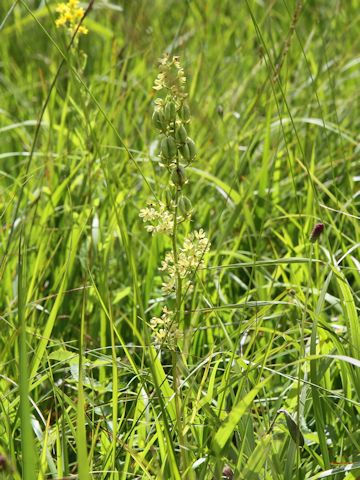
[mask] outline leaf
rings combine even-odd
[[[329,477],[333,477],[338,474],[348,472],[354,470],[356,470],[360,468],[360,462],[355,462],[353,463],[349,463],[348,465],[344,466],[338,467],[321,472],[309,478],[309,480],[316,480]]]
[[[71,364],[72,363],[78,363],[78,355],[73,352],[69,351],[65,349],[59,349],[49,353],[51,354],[47,357],[51,360],[54,360]]]
[[[255,449],[250,456],[241,477],[246,480],[258,480],[260,472],[263,467],[268,455],[271,445],[272,436],[269,434],[265,434],[260,440]]]
[[[271,376],[266,379],[255,386],[245,397],[241,398],[231,411],[224,421],[215,435],[212,444],[213,449],[216,454],[220,454],[224,448],[231,435],[232,435],[240,420],[255,398],[259,392],[272,377]]]
[[[295,422],[287,410],[283,409],[279,409],[277,413],[284,413],[287,426],[287,427],[292,438],[295,444],[301,447],[303,447],[305,442],[304,443],[304,438],[297,423]]]

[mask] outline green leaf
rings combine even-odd
[[[283,409],[279,409],[277,413],[284,413],[287,426],[287,427],[292,438],[295,444],[300,446],[303,447],[304,445],[304,438],[297,423],[295,422],[287,410]]]
[[[249,458],[245,468],[241,476],[244,480],[259,480],[259,475],[267,459],[269,452],[271,448],[271,444],[272,436],[269,434],[265,434],[260,440],[255,449]]]
[[[266,379],[258,384],[246,395],[241,399],[237,403],[226,418],[215,435],[212,444],[212,448],[216,454],[220,454],[233,433],[238,424],[240,420],[255,398],[260,390],[265,386],[272,377],[271,376]]]

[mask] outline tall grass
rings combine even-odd
[[[156,479],[357,479],[360,474],[360,338],[359,315],[360,262],[359,197],[359,67],[358,2],[280,0],[268,1],[173,1],[94,2],[83,22],[90,33],[72,38],[56,25],[56,1],[2,0],[0,7],[0,124],[1,224],[0,341],[1,351],[0,394],[0,474],[3,478]],[[195,276],[192,295],[182,306],[181,319],[188,341],[178,344],[176,371],[170,350],[154,347],[149,319],[159,314],[164,303],[159,265],[169,247],[165,239],[148,235],[138,214],[149,198],[160,199],[168,179],[159,167],[157,138],[151,121],[157,60],[165,51],[180,55],[186,74],[192,118],[191,133],[198,150],[196,160],[188,169],[190,181],[183,191],[195,207],[190,230],[204,228],[212,244],[206,267]],[[325,224],[324,232],[315,244],[308,240],[315,223]]]

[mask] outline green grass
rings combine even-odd
[[[357,0],[185,1],[143,0],[107,2],[96,0],[84,23],[90,32],[69,49],[69,36],[55,26],[56,1],[2,0],[0,7],[0,213],[1,217],[0,290],[0,456],[0,478],[11,479],[77,478],[82,479],[220,479],[225,465],[231,466],[235,479],[288,480],[317,479],[354,480],[360,477],[360,341],[359,115],[360,47],[358,25],[360,14]],[[168,181],[156,157],[157,133],[151,122],[158,59],[165,50],[180,55],[188,80],[189,102],[192,113],[191,133],[199,153],[189,169],[185,192],[195,208],[190,229],[204,228],[212,244],[205,268],[197,273],[194,290],[181,311],[181,327],[186,326],[186,341],[175,354],[164,348],[160,352],[153,346],[149,321],[164,305],[159,265],[171,246],[165,238],[148,235],[138,214],[148,199],[159,200]],[[318,243],[309,243],[310,231],[320,221],[326,228]]]

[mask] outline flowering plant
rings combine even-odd
[[[158,93],[152,118],[154,126],[160,131],[160,150],[161,166],[169,172],[169,189],[166,194],[166,202],[149,202],[147,207],[141,210],[139,215],[147,224],[146,229],[153,234],[163,233],[169,236],[172,241],[172,249],[166,253],[159,270],[164,273],[163,290],[170,300],[175,295],[176,308],[172,311],[165,305],[161,316],[151,318],[150,325],[156,345],[166,344],[168,348],[174,350],[183,335],[180,329],[180,318],[181,306],[186,294],[191,291],[192,279],[197,270],[204,265],[204,256],[209,251],[210,243],[202,229],[190,233],[182,239],[178,227],[187,220],[191,220],[192,210],[191,202],[182,192],[183,188],[188,182],[186,174],[186,169],[194,160],[196,156],[196,147],[194,142],[188,135],[188,126],[190,122],[190,110],[186,101],[187,95],[185,90],[186,78],[178,56],[171,57],[166,54],[160,59],[159,66],[160,71],[155,81],[154,90]]]

